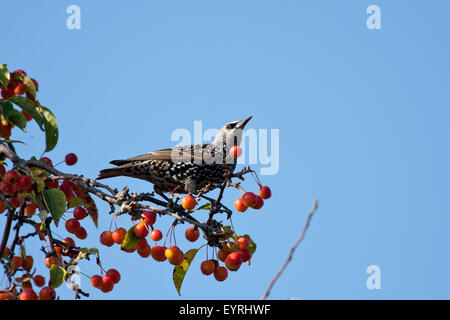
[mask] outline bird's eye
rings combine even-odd
[[[236,124],[234,123],[230,123],[226,125],[226,129],[233,129],[234,128]]]

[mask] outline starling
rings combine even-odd
[[[231,147],[240,144],[244,127],[252,117],[251,116],[243,120],[229,122],[220,129],[213,142],[209,144],[199,144],[170,148],[151,152],[124,160],[116,160],[109,162],[118,167],[101,170],[97,180],[119,176],[127,176],[148,181],[154,185],[154,191],[160,194],[167,192],[174,192],[191,194],[206,193],[220,186],[234,170],[236,166],[236,160],[228,153]]]

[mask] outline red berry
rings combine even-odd
[[[186,230],[185,235],[186,239],[191,242],[194,242],[199,238],[200,234],[199,230],[193,226],[191,226]]]
[[[117,244],[122,244],[122,243],[125,238],[125,236],[127,232],[124,228],[119,228],[112,232],[112,237],[113,241]]]
[[[35,292],[32,288],[24,288],[19,297],[20,300],[37,300],[38,298],[37,294]]]
[[[162,246],[153,246],[151,250],[151,254],[154,260],[161,262],[166,260],[165,252],[166,248]]]
[[[240,254],[236,252],[233,252],[229,254],[225,260],[225,264],[229,271],[237,271],[240,267],[242,263],[242,258]]]
[[[90,281],[91,285],[95,287],[96,288],[100,289],[102,287],[103,281],[102,277],[98,275],[95,275],[91,277]]]
[[[137,224],[136,224],[133,229],[136,236],[140,238],[143,238],[147,236],[149,232],[148,228],[145,223],[141,222]]]
[[[231,252],[227,251],[220,249],[217,254],[219,260],[223,262],[224,262],[227,257],[230,253]]]
[[[14,186],[10,184],[5,181],[1,181],[0,184],[0,192],[3,194],[14,194],[15,192],[16,191]]]
[[[250,261],[251,255],[248,249],[240,249],[236,252],[241,256],[242,260],[242,262],[247,262],[249,259]]]
[[[220,266],[215,269],[214,274],[215,279],[220,282],[224,281],[228,276],[228,272],[226,268],[221,266]]]
[[[137,249],[138,254],[143,258],[146,258],[150,256],[151,254],[151,248],[149,244],[145,241],[145,245]],[[144,238],[141,240],[145,240]]]
[[[17,183],[19,178],[19,175],[17,171],[15,170],[10,170],[6,172],[5,173],[3,180],[9,184],[13,185]]]
[[[161,231],[157,229],[155,229],[151,232],[150,236],[151,240],[156,241],[157,241],[161,240],[163,236]]]
[[[37,275],[33,277],[33,281],[36,286],[41,287],[45,284],[45,279],[44,277],[40,275]]]
[[[209,275],[215,272],[216,267],[215,263],[211,260],[207,260],[202,262],[200,268],[201,266],[201,272],[206,275]]]
[[[49,180],[46,182],[47,188],[51,189],[52,188],[59,188],[59,182],[56,180]]]
[[[183,197],[182,202],[182,207],[187,210],[190,210],[194,209],[197,204],[196,200],[195,199],[192,195],[187,195]]]
[[[80,220],[84,219],[87,215],[87,211],[82,207],[79,206],[75,208],[73,214],[75,219]]]
[[[257,203],[251,208],[255,209],[259,209],[263,207],[264,203],[263,199],[259,196],[255,196],[257,197]]]
[[[27,256],[23,259],[22,268],[29,272],[33,266],[33,264],[34,260],[32,256]]]
[[[240,212],[245,212],[247,209],[247,207],[243,199],[241,198],[239,198],[235,200],[234,205],[235,209]]]
[[[71,185],[66,183],[66,184],[64,183],[59,186],[59,188],[62,192],[63,191],[65,195],[67,200],[69,200],[74,197],[73,193],[73,189]]]
[[[106,276],[110,278],[114,283],[115,284],[116,284],[120,281],[121,277],[119,272],[115,269],[110,269],[106,272]]]
[[[242,154],[242,149],[238,146],[233,146],[232,148],[231,146],[229,153],[231,157],[235,159],[239,158]]]
[[[80,224],[77,219],[72,218],[70,219],[68,219],[65,224],[66,230],[70,233],[75,234],[80,228]]]
[[[250,192],[246,192],[242,197],[242,199],[247,207],[253,207],[257,202],[257,197],[254,193]]]
[[[113,239],[112,238],[112,232],[108,231],[104,231],[100,236],[100,243],[106,246],[111,247],[114,243]]]
[[[114,285],[114,283],[112,279],[108,276],[106,276],[102,278],[102,282],[101,291],[105,293],[109,292],[113,289]]]
[[[142,212],[141,217],[146,225],[150,226],[154,224],[156,220],[156,214],[152,211],[147,210]]]
[[[16,190],[21,191],[31,191],[32,189],[32,181],[31,177],[27,176],[20,176],[17,181]]]
[[[87,238],[87,232],[84,227],[80,226],[80,227],[76,233],[75,234],[76,237],[80,239],[82,239],[82,240]]]
[[[16,198],[15,197],[11,197],[10,199],[9,197],[9,201],[12,207],[17,208],[21,206],[21,201],[20,201]]]
[[[75,242],[72,238],[68,237],[66,237],[66,238],[62,240],[62,242],[72,247],[75,247]]]
[[[41,159],[40,157],[40,161],[42,161],[46,162],[47,165],[52,166],[52,162],[50,158],[46,157],[42,157]]]
[[[259,194],[262,199],[267,199],[271,197],[271,190],[268,186],[264,186],[259,189]]]
[[[27,75],[25,71],[21,69],[18,69],[16,70],[12,73],[19,73],[25,76]]]
[[[240,237],[237,239],[237,243],[240,249],[247,249],[249,245],[249,242],[247,238],[245,237]]]
[[[2,87],[1,90],[1,94],[4,99],[7,99],[13,96],[14,96],[14,89],[10,87],[4,88],[6,87]]]
[[[45,287],[40,290],[39,297],[40,300],[52,300],[56,297],[56,293],[54,289],[48,286],[46,287]]]
[[[77,158],[76,154],[72,153],[70,153],[65,156],[65,161],[67,165],[71,166],[77,163],[78,158]]]
[[[176,246],[172,246],[172,247],[166,249],[165,251],[165,255],[166,257],[172,265],[179,265],[183,262],[184,258],[184,255],[182,251]]]

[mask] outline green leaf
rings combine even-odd
[[[50,271],[50,285],[52,288],[56,288],[60,286],[64,281],[64,279],[66,275],[66,271],[63,267],[56,265],[52,265]]]
[[[182,263],[174,268],[173,273],[173,281],[179,295],[181,295],[180,290],[185,276],[195,256],[199,250],[200,249],[191,249],[184,254],[184,259]]]
[[[15,104],[21,108],[29,114],[37,123],[41,129],[43,129],[44,121],[43,117],[42,116],[38,110],[35,103],[25,97],[21,96],[13,96],[7,100]]]
[[[25,128],[27,123],[27,121],[24,115],[20,112],[15,109],[12,109],[9,114],[8,119],[21,129],[26,132]]]
[[[211,203],[207,203],[194,210],[192,211],[203,210],[210,210],[211,208]]]
[[[1,140],[0,138],[0,142],[5,143],[20,143],[25,144],[25,143],[19,140],[2,139]]]
[[[134,232],[134,226],[127,231],[127,232],[121,246],[123,250],[124,249],[129,250],[135,247],[137,244],[141,239],[142,238],[137,237],[135,233]]]
[[[69,200],[69,204],[68,207],[69,209],[72,208],[80,206],[85,206],[85,204],[82,199],[78,198],[79,197],[74,197]]]
[[[5,100],[0,102],[1,111],[5,117],[5,118],[9,118],[8,117],[10,113],[12,109],[13,111],[13,106],[11,102]]]
[[[51,215],[55,222],[56,226],[58,226],[59,221],[65,211],[66,203],[66,199],[65,194],[60,190],[55,188],[43,190],[43,197],[46,205],[49,210]]]
[[[59,134],[57,122],[55,117],[53,113],[47,108],[43,106],[40,106],[44,119],[44,125],[46,137],[46,147],[45,152],[48,152],[54,149],[58,141],[58,136]]]
[[[0,64],[0,85],[6,87],[8,84],[10,77],[10,75],[9,70],[8,70],[6,65],[1,63]]]

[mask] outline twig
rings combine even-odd
[[[315,199],[313,205],[313,207],[308,215],[306,223],[299,237],[292,247],[291,248],[288,256],[281,268],[276,275],[271,281],[269,285],[261,299],[262,300],[266,299],[270,293],[271,290],[273,286],[292,258],[294,252],[303,239],[308,228],[312,217],[316,211],[318,207],[318,203],[317,199]]]

